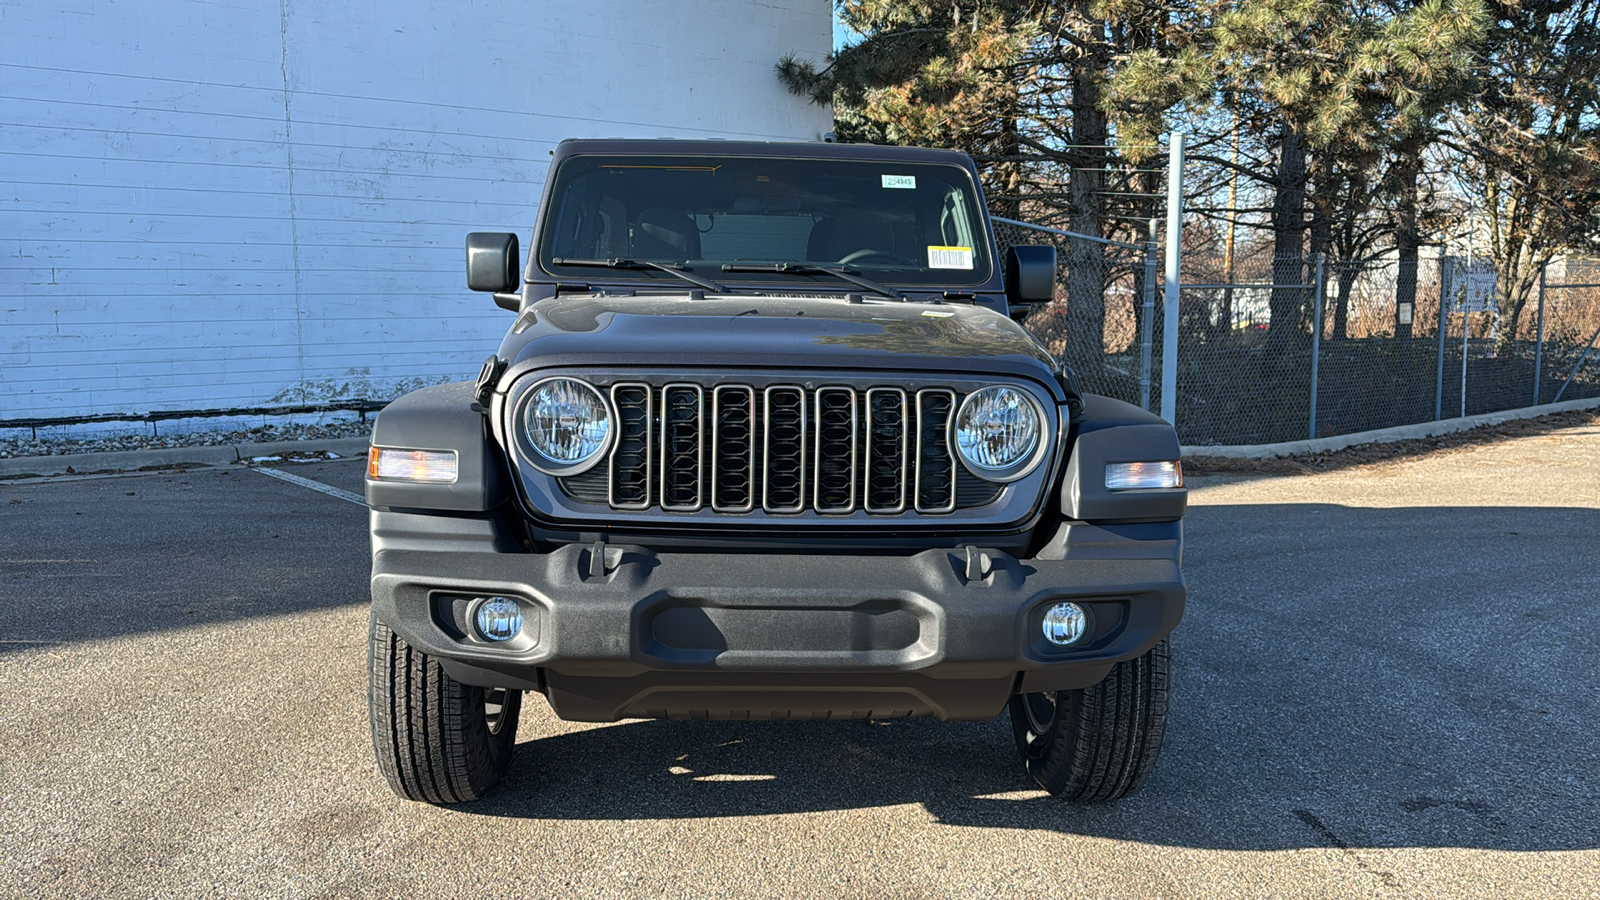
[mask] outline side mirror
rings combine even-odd
[[[1056,249],[1052,246],[1021,245],[1009,247],[1006,256],[1005,285],[1008,302],[1013,305],[1050,302],[1054,299],[1056,267]]]
[[[520,286],[520,257],[518,237],[512,233],[494,233],[476,232],[466,235],[466,262],[467,286],[472,290],[499,294],[515,292]]]

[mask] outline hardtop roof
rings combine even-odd
[[[970,170],[976,168],[967,154],[953,150],[885,145],[836,143],[817,141],[746,141],[710,139],[638,138],[583,138],[562,140],[555,150],[556,160],[579,154],[653,155],[659,156],[682,155],[807,158],[954,164]]]

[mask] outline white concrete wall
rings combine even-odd
[[[829,128],[829,112],[784,91],[773,64],[791,50],[820,59],[832,47],[830,0],[532,0],[387,0],[381,3],[309,3],[302,0],[0,0],[0,423],[43,417],[315,403],[350,397],[388,398],[415,384],[472,377],[510,321],[487,296],[464,290],[462,240],[470,230],[516,230],[527,240],[552,146],[568,136],[662,136],[814,139]]]

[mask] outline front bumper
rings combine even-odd
[[[1099,544],[1057,540],[1059,559],[1019,559],[995,550],[939,549],[906,556],[661,553],[630,545],[570,544],[545,555],[472,550],[378,549],[373,558],[372,594],[376,614],[409,644],[439,659],[453,678],[467,683],[543,691],[560,717],[597,722],[631,718],[856,718],[922,715],[968,720],[993,719],[1013,692],[1084,688],[1100,681],[1115,663],[1143,653],[1177,627],[1185,602],[1177,541],[1106,540]],[[469,621],[473,597],[512,596],[524,605],[524,633],[503,645],[477,639]],[[1040,637],[1043,611],[1058,600],[1074,600],[1091,612],[1091,634],[1073,648],[1055,648]]]

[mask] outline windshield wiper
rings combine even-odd
[[[829,267],[810,263],[790,262],[778,262],[774,263],[731,263],[722,265],[720,270],[731,273],[744,272],[768,272],[803,275],[821,273],[831,275],[892,299],[901,300],[905,299],[898,291],[874,281],[856,275],[842,268]]]
[[[703,288],[720,293],[729,293],[729,289],[717,282],[694,275],[684,270],[683,265],[663,263],[647,260],[636,260],[624,258],[594,259],[555,257],[550,262],[555,265],[582,267],[597,267],[623,269],[653,269],[663,271]]]

